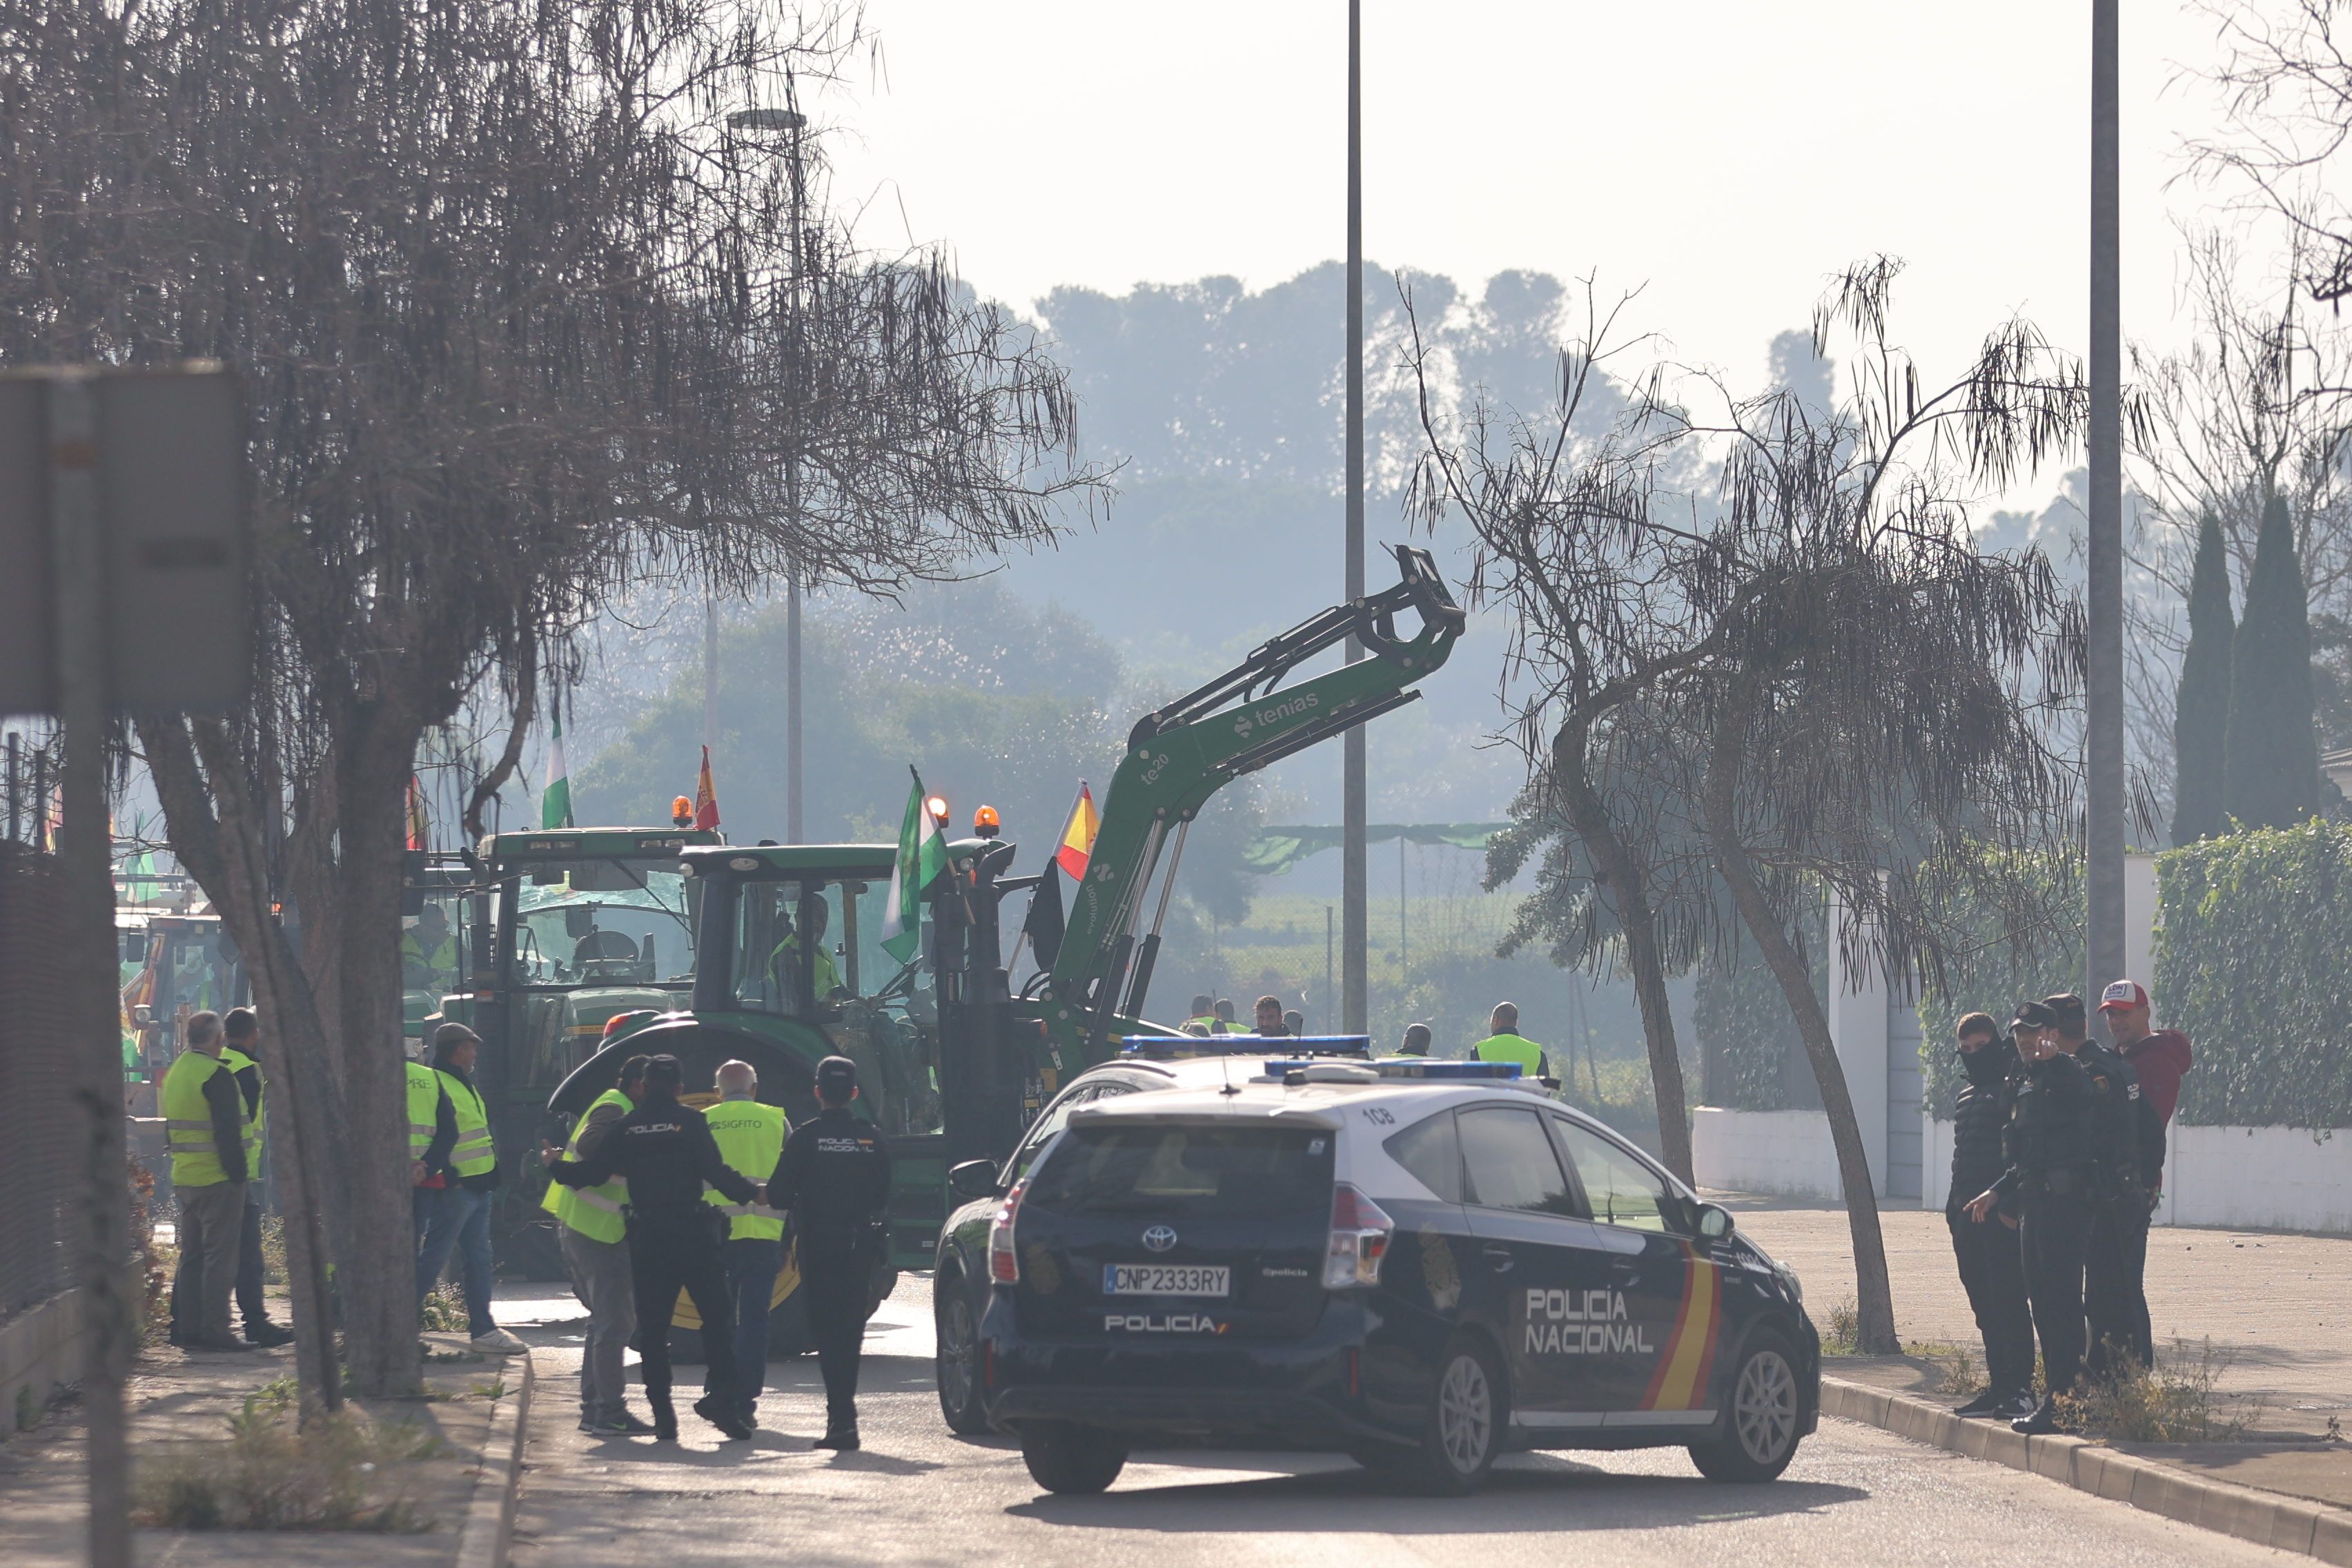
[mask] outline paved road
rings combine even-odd
[[[679,1568],[787,1557],[797,1563],[958,1568],[982,1562],[1220,1568],[1309,1563],[1355,1568],[1430,1563],[1486,1568],[1526,1563],[1859,1565],[2096,1563],[2102,1568],[2308,1563],[2128,1510],[2004,1468],[1972,1462],[1856,1426],[1827,1420],[1780,1481],[1758,1489],[1703,1480],[1679,1450],[1576,1458],[1525,1455],[1506,1460],[1482,1495],[1466,1502],[1391,1496],[1348,1460],[1196,1453],[1146,1455],[1103,1497],[1056,1499],[1035,1489],[1008,1439],[957,1439],[940,1423],[930,1386],[926,1282],[909,1278],[878,1319],[866,1365],[863,1453],[835,1457],[808,1448],[821,1426],[822,1397],[811,1362],[772,1368],[762,1415],[772,1426],[749,1445],[727,1443],[689,1415],[681,1444],[592,1440],[575,1431],[578,1327],[555,1321],[572,1304],[502,1302],[500,1319],[539,1344],[541,1378],[513,1561],[516,1568]]]

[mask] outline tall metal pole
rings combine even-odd
[[[1363,461],[1363,360],[1360,130],[1360,0],[1349,0],[1348,54],[1346,273],[1343,282],[1346,319],[1345,401],[1346,525],[1346,596],[1352,603],[1365,595]],[[1342,1033],[1362,1033],[1369,1027],[1367,777],[1366,738],[1360,724],[1345,731],[1343,750]],[[1366,656],[1360,643],[1351,637],[1346,646],[1345,661],[1353,664]]]
[[[706,599],[705,673],[702,720],[702,744],[715,752],[717,741],[718,626],[715,596]]]
[[[50,500],[58,630],[57,654],[63,752],[57,852],[64,890],[67,971],[57,977],[68,1025],[64,1044],[76,1056],[85,1189],[79,1231],[84,1318],[82,1393],[88,1432],[89,1561],[94,1568],[131,1568],[125,1385],[134,1331],[129,1278],[129,1209],[109,818],[104,795],[104,739],[108,712],[105,575],[98,497],[96,397],[88,376],[65,372],[49,385]]]
[[[2087,552],[2086,735],[2087,848],[2086,997],[2124,973],[2126,959],[2125,810],[2120,374],[2118,0],[2093,0],[2091,184],[2089,506]]]
[[[801,523],[799,463],[806,385],[803,317],[804,184],[803,136],[806,121],[794,110],[789,147],[791,276],[789,338],[791,415],[785,471],[787,511],[796,537]],[[803,843],[803,697],[801,574],[795,560],[787,574],[787,843]]]

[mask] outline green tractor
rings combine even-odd
[[[685,1007],[693,984],[696,955],[692,895],[679,858],[681,850],[719,842],[713,832],[672,828],[598,827],[492,835],[468,863],[419,858],[412,863],[402,952],[413,1039],[420,1047],[442,1021],[465,1022],[483,1038],[476,1076],[488,1107],[502,1173],[493,1226],[499,1267],[512,1277],[559,1279],[563,1272],[552,1225],[539,1206],[546,1179],[539,1156],[549,1096],[596,1050],[614,1017]]]
[[[988,826],[947,845],[948,868],[924,892],[923,937],[914,963],[898,963],[879,945],[896,846],[696,847],[679,856],[698,931],[689,1010],[627,1016],[547,1101],[551,1118],[567,1123],[614,1082],[626,1056],[666,1051],[680,1058],[689,1087],[709,1085],[720,1061],[740,1058],[760,1072],[760,1096],[799,1121],[815,1111],[810,1086],[815,1062],[837,1051],[860,1064],[860,1110],[891,1137],[896,1181],[887,1226],[892,1267],[928,1268],[950,1198],[948,1169],[970,1159],[1003,1159],[1066,1078],[1110,1056],[1119,1035],[1174,1033],[1142,1019],[1161,931],[1190,822],[1223,785],[1416,699],[1415,686],[1444,664],[1465,621],[1425,551],[1398,548],[1399,585],[1318,615],[1256,648],[1242,664],[1138,721],[1103,803],[1101,825],[1062,939],[1016,994],[1004,963],[1000,901],[1042,879],[1010,875],[1016,847]],[[789,1263],[778,1282],[772,1336],[780,1354],[802,1342],[796,1274]],[[1302,665],[1352,637],[1370,657],[1287,685]],[[1401,637],[1395,620],[1411,609],[1420,629]]]

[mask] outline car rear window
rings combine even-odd
[[[1258,1126],[1219,1127],[1127,1121],[1073,1128],[1034,1173],[1026,1204],[1079,1216],[1139,1215],[1208,1217],[1328,1212],[1331,1200],[1334,1134],[1325,1130]]]
[[[1462,1159],[1453,1110],[1447,1110],[1428,1118],[1389,1138],[1383,1146],[1395,1161],[1444,1202],[1457,1204],[1463,1201]]]

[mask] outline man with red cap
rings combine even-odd
[[[2150,994],[2137,982],[2126,977],[2105,986],[2098,1007],[2118,1053],[2131,1065],[2138,1078],[2144,1109],[2141,1121],[2143,1174],[2151,1215],[2159,1203],[2169,1123],[2177,1109],[2182,1079],[2194,1062],[2190,1039],[2179,1030],[2152,1028]],[[2126,1244],[2106,1259],[2111,1265],[2126,1265],[2107,1276],[2125,1282],[2120,1299],[2111,1310],[2129,1314],[2133,1350],[2145,1364],[2152,1361],[2152,1332],[2142,1277],[2145,1259],[2144,1241],[2136,1252]],[[2114,1247],[2129,1239],[2112,1228],[2093,1237],[2094,1270],[2099,1269],[2101,1246]],[[2095,1335],[2093,1351],[2095,1365],[2101,1359]],[[2128,1267],[2135,1257],[2141,1268]]]

